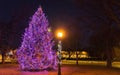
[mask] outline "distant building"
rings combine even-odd
[[[61,54],[62,54],[62,58],[70,58],[68,57],[72,58],[76,58],[76,51],[71,52],[73,51],[70,52],[70,53],[66,51],[62,51]],[[77,51],[78,57],[79,58],[88,58],[89,57],[88,52],[84,51]]]
[[[11,62],[16,61],[14,62],[18,61],[16,59],[16,50],[11,50],[5,54],[5,62]],[[2,60],[2,55],[0,53],[0,63]]]
[[[115,47],[114,50],[114,60],[120,60],[120,48],[119,47]]]
[[[2,55],[0,53],[0,60],[2,60]]]

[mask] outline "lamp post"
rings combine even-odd
[[[58,75],[61,75],[61,55],[62,45],[62,41],[61,40],[63,36],[63,33],[62,32],[58,32],[57,34],[58,40]]]

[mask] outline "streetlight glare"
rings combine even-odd
[[[63,33],[62,32],[58,32],[57,36],[60,37],[64,36],[63,35]]]
[[[65,36],[65,31],[62,29],[58,29],[55,33],[56,37],[60,39],[63,39]]]

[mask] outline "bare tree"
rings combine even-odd
[[[81,14],[79,17],[81,22],[81,19],[87,22],[86,23],[90,22],[89,23],[89,27],[93,33],[94,35],[91,36],[92,47],[96,47],[97,49],[101,49],[101,51],[104,51],[106,55],[107,61],[107,67],[111,67],[112,66],[113,52],[114,54],[113,49],[113,47],[117,45],[118,44],[120,40],[119,39],[119,35],[118,37],[119,33],[118,34],[117,30],[120,30],[120,22],[118,13],[120,13],[119,9],[120,7],[120,1],[118,0],[98,0],[100,1],[92,0],[75,0],[75,2],[79,8],[80,10],[81,11],[82,11],[88,15],[88,16],[81,17]],[[82,19],[85,17],[86,17],[86,19]],[[94,41],[94,45],[93,43]]]

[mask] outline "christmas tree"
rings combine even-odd
[[[21,43],[21,47],[17,50],[18,62],[20,64],[20,68],[23,70],[37,70],[52,69],[56,69],[57,63],[56,53],[52,48],[54,44],[52,40],[53,39],[52,34],[48,29],[49,29],[49,24],[47,19],[46,18],[44,13],[43,12],[41,7],[38,8],[38,9],[32,17],[30,22],[29,23],[29,27],[25,29],[25,32],[23,38],[23,42]]]

